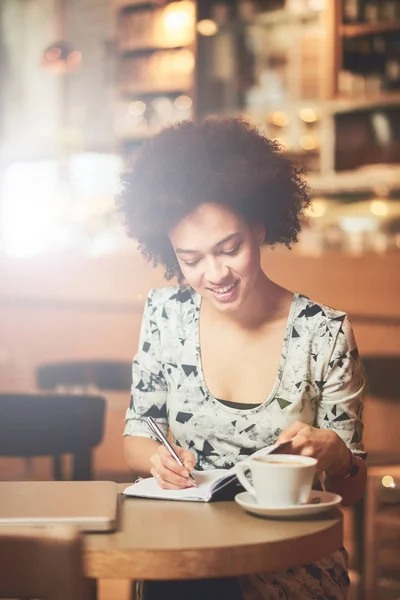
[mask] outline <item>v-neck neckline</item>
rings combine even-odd
[[[203,369],[200,342],[200,310],[202,297],[195,291],[195,339],[196,349],[197,369],[200,382],[207,398],[215,404],[221,409],[234,413],[244,413],[248,414],[254,413],[263,409],[271,403],[278,391],[282,381],[286,361],[288,352],[291,335],[291,329],[297,303],[299,296],[299,292],[294,292],[292,298],[286,324],[280,360],[276,378],[272,388],[265,400],[256,407],[247,409],[243,408],[238,409],[230,407],[222,403],[217,399],[211,393],[205,380]]]

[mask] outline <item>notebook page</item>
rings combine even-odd
[[[179,490],[165,490],[160,487],[154,478],[149,478],[143,479],[133,484],[124,490],[124,495],[136,497],[171,500],[194,501],[201,501],[206,502],[211,499],[214,485],[217,481],[225,478],[229,471],[222,469],[216,469],[207,471],[192,471],[192,474],[197,484],[196,488],[192,487]]]

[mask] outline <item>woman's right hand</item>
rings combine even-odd
[[[196,464],[196,458],[193,453],[188,450],[184,449],[179,446],[173,445],[174,449],[184,465],[184,467],[180,466],[178,462],[172,457],[164,446],[160,445],[157,452],[150,459],[152,465],[151,473],[161,488],[174,490],[187,488],[193,486],[189,478],[189,474]]]

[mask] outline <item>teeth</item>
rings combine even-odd
[[[220,294],[229,292],[235,285],[236,284],[231,284],[233,285],[227,286],[223,288],[214,289],[213,291],[216,293]]]

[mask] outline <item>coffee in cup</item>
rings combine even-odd
[[[317,460],[311,457],[284,454],[280,455],[276,454],[262,457],[249,458],[236,464],[236,473],[240,482],[247,491],[255,497],[257,504],[267,507],[277,507],[290,506],[307,503],[311,490],[315,472]],[[251,483],[248,476],[249,471],[251,476]]]

